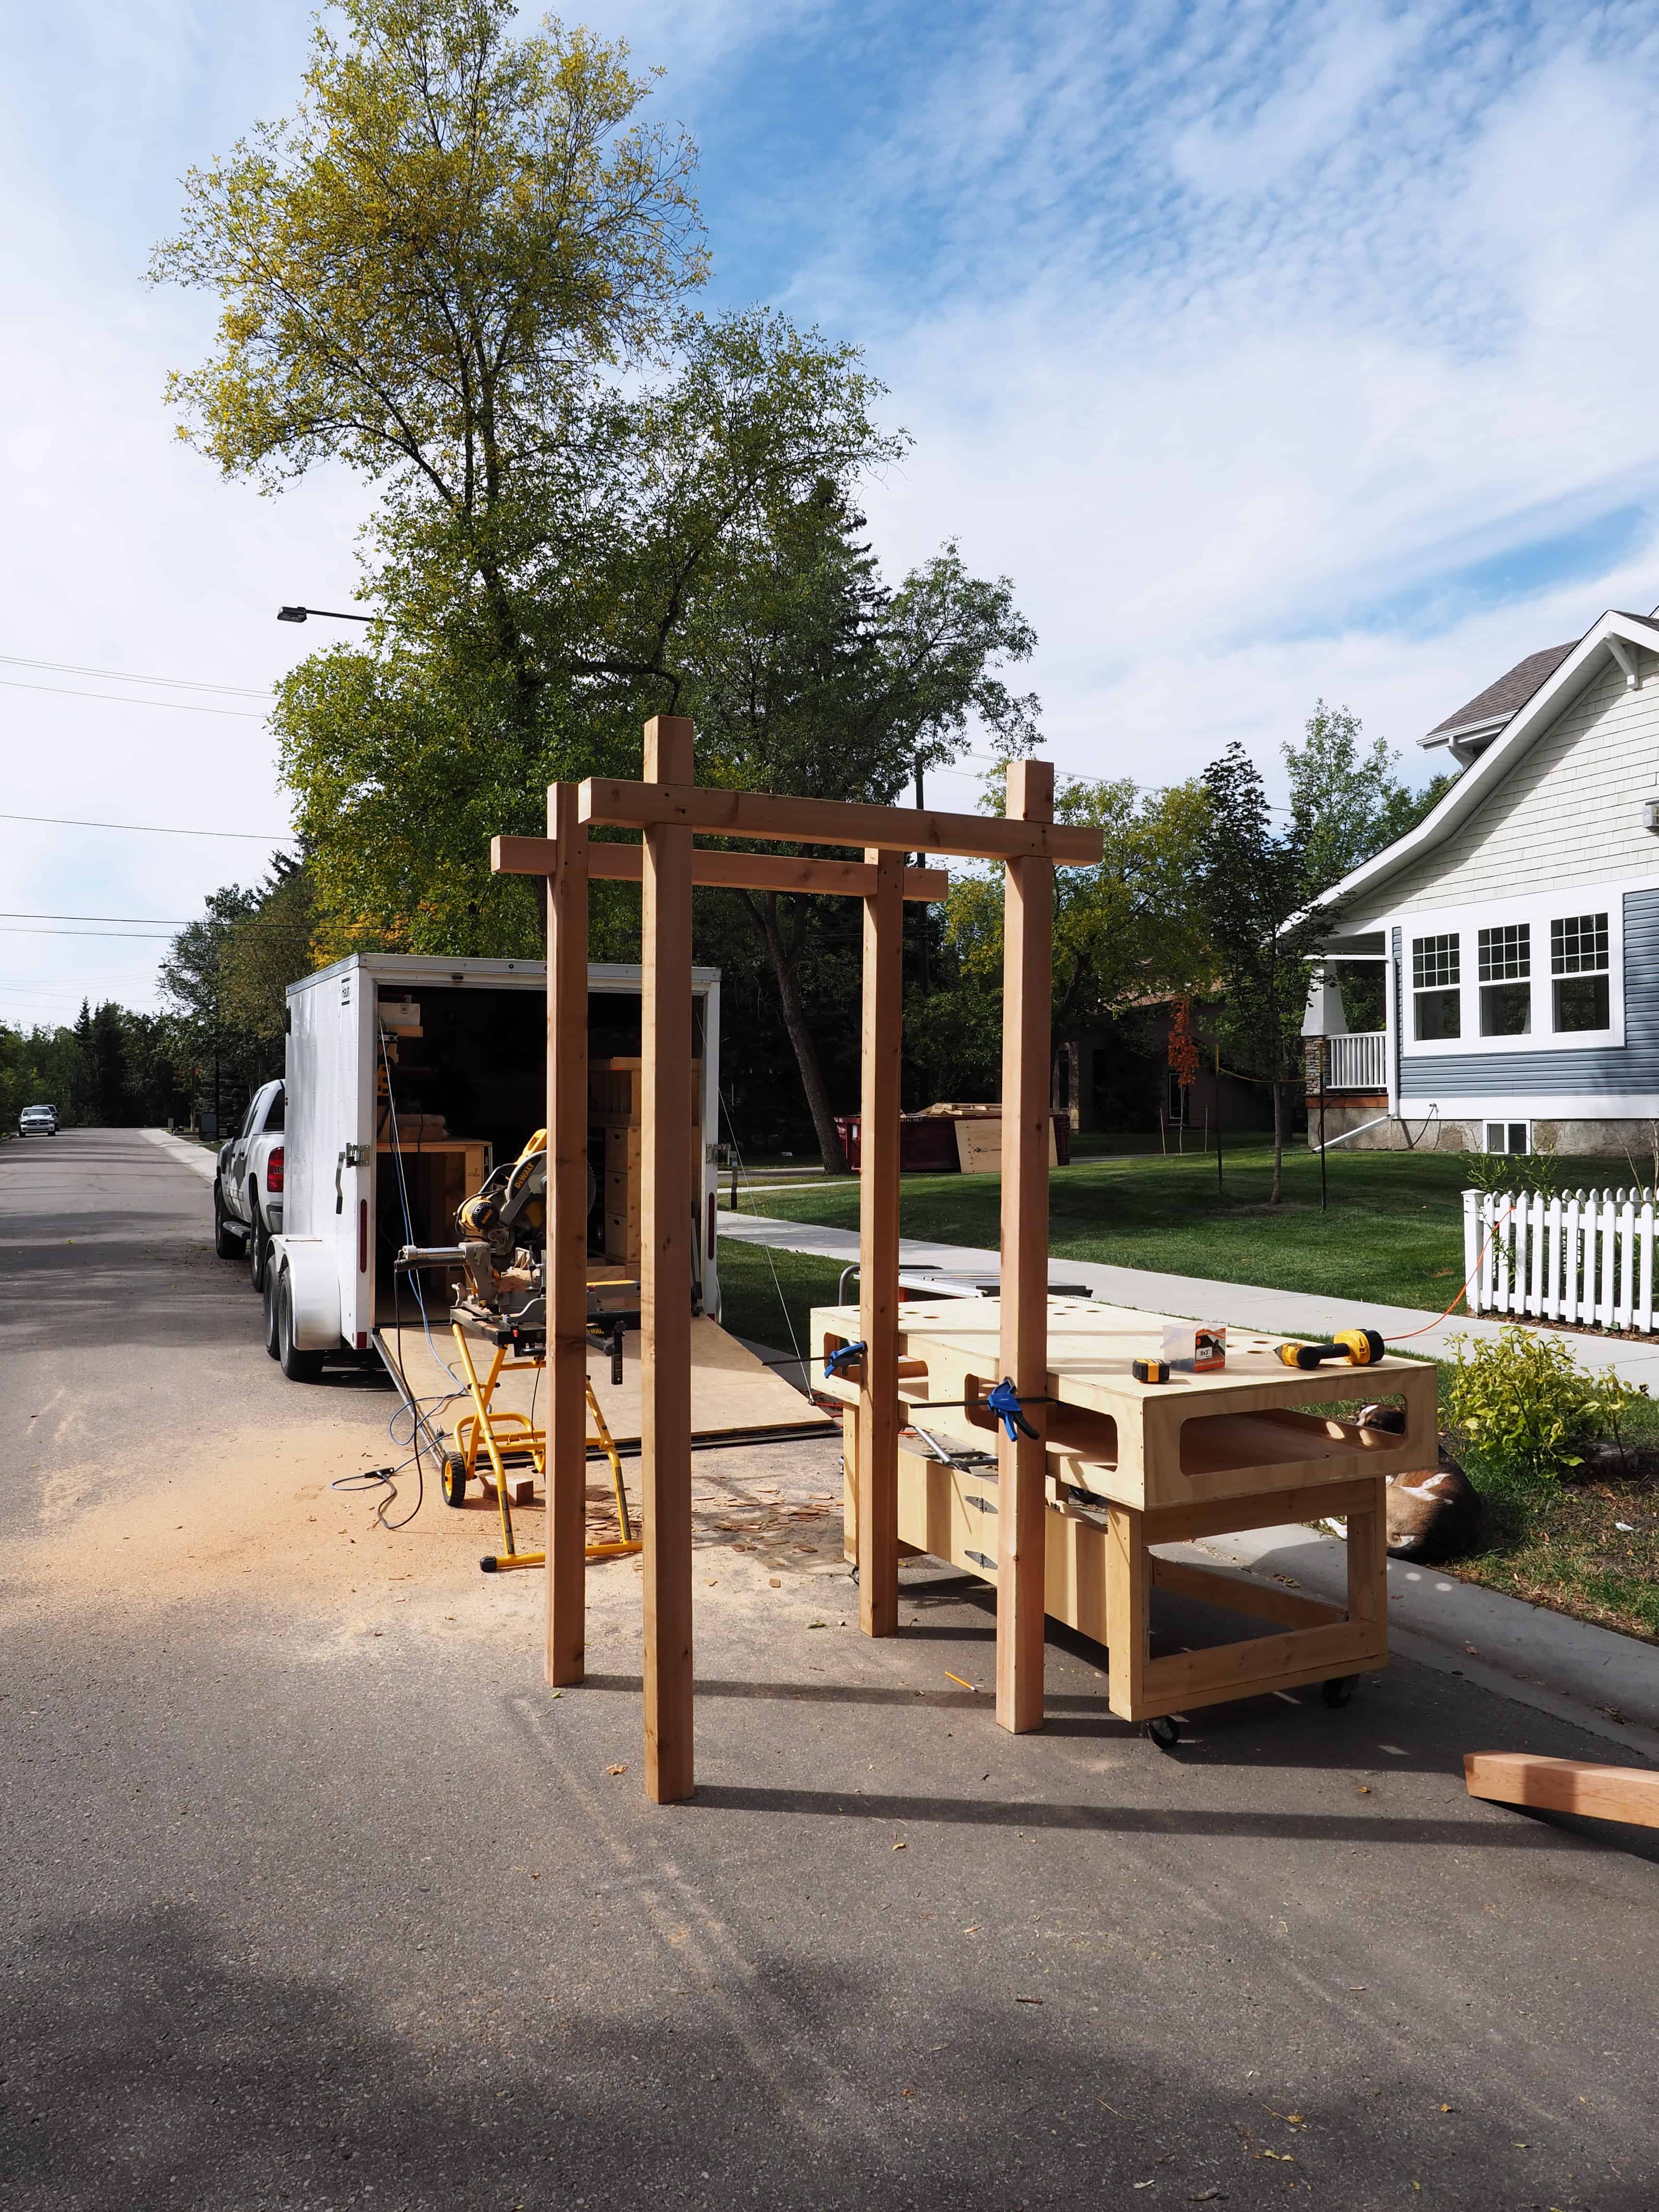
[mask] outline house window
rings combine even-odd
[[[1553,1027],[1557,1032],[1605,1030],[1611,1026],[1610,1004],[1608,915],[1603,913],[1571,916],[1550,922]]]
[[[1530,1033],[1530,925],[1520,923],[1479,929],[1478,935],[1480,1031],[1483,1036],[1518,1036]]]
[[[1461,961],[1459,936],[1454,933],[1413,939],[1413,1035],[1418,1042],[1457,1038],[1461,1033]]]
[[[1487,1122],[1486,1126],[1486,1150],[1489,1152],[1520,1155],[1529,1152],[1528,1125],[1524,1122]]]

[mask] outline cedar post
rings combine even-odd
[[[886,1636],[897,1632],[897,1568],[898,1297],[900,1119],[902,1030],[902,854],[867,848],[865,858],[878,871],[875,889],[865,900],[861,1052],[860,1332],[865,1346],[857,1425],[858,1554],[860,1628],[869,1636]]]
[[[1033,1402],[1046,1394],[1049,1109],[1054,864],[1048,857],[1028,856],[1006,861],[1001,1161],[1000,1360],[1038,1436],[998,1438],[999,1476],[996,1718],[1012,1732],[1034,1731],[1042,1724],[1046,1567],[1045,1407]],[[1008,766],[1006,816],[1010,821],[1053,822],[1053,766],[1024,759]]]
[[[588,1194],[587,1121],[587,830],[577,818],[577,787],[564,782],[548,787],[547,827],[556,848],[551,874],[547,877],[546,1291],[550,1404],[546,1431],[546,1570],[545,1674],[550,1684],[568,1685],[581,1681],[585,1668],[586,1279]]]
[[[641,1215],[641,1495],[643,1522],[643,1665],[646,1790],[656,1803],[686,1800],[694,1791],[690,1480],[690,1312],[692,1208],[688,1133],[694,1121],[691,1082],[692,834],[689,829],[658,825],[644,832],[642,921]],[[657,716],[644,726],[645,783],[690,785],[693,776],[693,724],[684,717]]]

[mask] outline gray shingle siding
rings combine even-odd
[[[1621,1047],[1580,1050],[1551,1049],[1532,1052],[1456,1054],[1421,1059],[1402,1054],[1399,1066],[1400,1097],[1425,1101],[1437,1097],[1489,1097],[1495,1101],[1532,1094],[1581,1096],[1589,1101],[1601,1095],[1659,1091],[1659,889],[1625,894],[1623,968],[1626,1043]],[[1400,933],[1395,931],[1395,959],[1400,957]]]

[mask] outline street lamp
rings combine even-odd
[[[368,623],[377,618],[368,615],[320,610],[301,605],[284,605],[279,609],[276,619],[282,622],[302,623],[311,617],[330,619],[356,620]]]

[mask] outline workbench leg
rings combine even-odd
[[[843,1557],[855,1567],[859,1560],[859,1505],[860,1474],[858,1413],[855,1406],[845,1406],[842,1415],[843,1504]]]
[[[1386,1480],[1379,1475],[1371,1485],[1374,1503],[1364,1511],[1350,1510],[1346,1516],[1347,1613],[1351,1621],[1380,1622],[1387,1629]]]
[[[878,872],[875,890],[865,899],[861,1063],[860,1332],[865,1346],[858,1422],[858,1546],[860,1626],[867,1636],[891,1635],[898,1626],[897,1524],[899,1170],[902,1012],[902,861],[901,854],[870,849],[865,857]]]
[[[1140,1718],[1150,1650],[1151,1560],[1144,1537],[1144,1516],[1133,1509],[1114,1503],[1108,1505],[1107,1573],[1107,1620],[1109,1656],[1109,1705],[1113,1713],[1128,1721]]]
[[[689,1139],[694,1120],[691,1080],[692,835],[678,827],[652,827],[644,835],[642,923],[641,1212],[641,1221],[643,1653],[646,1790],[657,1803],[689,1799],[694,1789],[690,1476],[690,1304],[693,1218]],[[644,781],[689,785],[693,781],[693,726],[684,718],[662,716],[645,725]]]
[[[1000,1318],[1000,1362],[1038,1435],[998,1440],[999,1477],[996,1718],[1007,1729],[1023,1733],[1041,1728],[1043,1716],[1046,1557],[1045,1458],[1047,1334],[1053,863],[1030,856],[1005,864]],[[1053,821],[1053,769],[1049,763],[1021,760],[1008,768],[1006,814],[1010,820]]]
[[[548,833],[556,844],[556,872],[547,878],[546,1193],[546,1287],[550,1400],[545,1445],[545,1673],[550,1684],[580,1683],[585,1672],[587,1162],[587,830],[577,817],[577,787],[556,783],[548,790]]]

